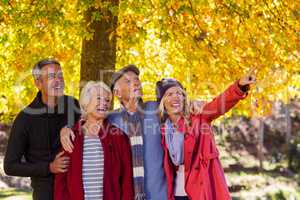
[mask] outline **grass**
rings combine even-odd
[[[32,198],[32,196],[31,191],[26,190],[14,189],[4,189],[6,190],[1,190],[0,195],[0,200],[31,200]]]
[[[293,200],[300,199],[299,187],[295,178],[275,177],[271,175],[262,173],[257,174],[235,173],[226,174],[228,182],[232,185],[240,185],[247,186],[243,190],[236,192],[232,193],[233,197],[237,197],[234,199],[239,199],[256,200],[260,199],[283,200]]]
[[[218,145],[220,152],[221,156],[221,160],[223,167],[228,169],[229,166],[236,165],[239,166],[235,169],[227,171],[225,175],[229,185],[230,186],[238,189],[231,193],[233,200],[299,200],[300,196],[299,175],[291,176],[286,176],[282,174],[280,169],[285,168],[286,163],[280,163],[280,165],[272,163],[267,160],[263,162],[264,170],[261,171],[257,170],[259,165],[257,158],[246,153],[246,152],[241,155],[241,152],[230,152],[226,151],[223,145]],[[240,165],[243,168],[239,168]]]

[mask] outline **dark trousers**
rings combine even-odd
[[[47,179],[42,180],[38,180],[38,181],[35,180],[31,182],[31,187],[32,185],[33,191],[32,196],[33,200],[53,200],[53,181],[52,177]]]
[[[175,196],[175,200],[189,200],[187,196]]]
[[[51,187],[37,187],[33,189],[33,195],[32,193],[33,200],[53,200],[53,188]]]

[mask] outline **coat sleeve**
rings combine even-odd
[[[121,151],[120,153],[121,159],[122,165],[121,163],[122,176],[122,180],[121,184],[122,190],[122,200],[133,200],[134,198],[133,179],[133,172],[132,159],[131,148],[130,144],[129,139],[126,134],[122,132],[120,136],[121,142]]]
[[[7,175],[15,176],[28,177],[44,177],[50,175],[49,166],[49,162],[44,162],[42,161],[34,163],[30,163],[22,160],[22,159],[26,152],[28,147],[28,121],[24,113],[19,113],[14,122],[11,131],[9,138],[5,156],[4,161],[4,170]]]
[[[70,198],[67,186],[67,176],[68,172],[64,172],[66,173],[59,173],[55,175],[54,186],[54,200],[70,200]],[[63,154],[66,155],[67,155],[67,153]]]
[[[239,100],[243,99],[247,96],[247,92],[245,90],[245,92],[239,87],[238,82],[237,80],[235,83],[231,85],[221,94],[205,105],[201,114],[201,115],[209,121],[213,121],[215,119],[224,114],[228,111],[239,102]]]

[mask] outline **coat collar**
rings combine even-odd
[[[49,107],[45,104],[43,103],[42,99],[42,95],[41,91],[39,91],[34,99],[23,111],[26,113],[32,115],[30,116],[43,117],[47,117],[45,118],[51,117],[55,117],[59,115],[64,115],[68,113],[67,102],[68,104],[67,97],[65,95],[58,98],[58,104],[54,107]]]
[[[109,130],[113,127],[112,126],[106,118],[103,123],[103,125],[100,129],[98,135],[101,140],[108,134],[109,134]],[[76,123],[72,129],[73,129],[73,131],[77,132],[79,136],[84,136],[82,129],[82,126],[85,124],[86,120],[82,119],[77,123]]]

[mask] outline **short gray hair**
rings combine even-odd
[[[35,80],[39,79],[41,74],[41,69],[45,66],[50,64],[54,64],[59,66],[61,67],[60,63],[57,60],[53,59],[44,59],[42,60],[41,60],[35,64],[32,70],[32,74]]]
[[[91,90],[96,87],[100,87],[104,89],[106,91],[111,95],[112,95],[112,93],[109,87],[104,82],[100,81],[90,81],[86,83],[86,84],[83,88],[81,92],[79,102],[82,115],[83,118],[86,117],[86,108],[89,103],[90,103],[91,99]]]

